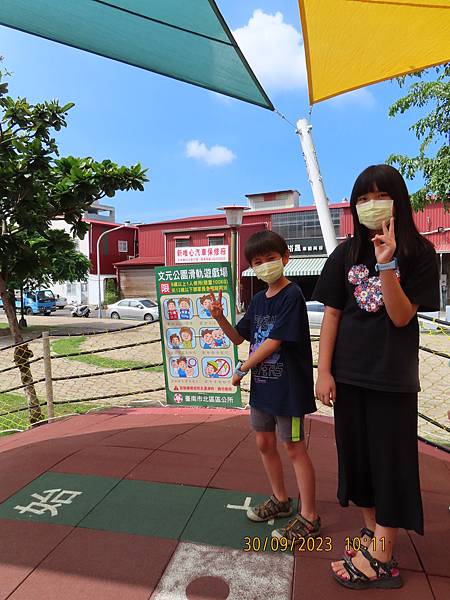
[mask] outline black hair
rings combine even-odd
[[[288,252],[288,248],[285,239],[276,232],[269,230],[263,230],[254,234],[247,240],[244,251],[247,260],[250,264],[255,257],[273,252],[276,252],[283,256]]]
[[[353,187],[350,200],[350,206],[353,219],[354,233],[350,243],[350,260],[355,263],[362,259],[362,253],[371,245],[369,230],[359,222],[356,207],[358,198],[370,192],[380,191],[388,193],[394,204],[393,213],[395,220],[395,234],[397,245],[396,255],[400,261],[404,259],[413,257],[422,250],[434,248],[432,244],[419,233],[414,222],[412,208],[408,191],[404,179],[397,169],[389,165],[380,164],[367,167],[357,178]]]

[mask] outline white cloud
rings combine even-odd
[[[229,149],[220,145],[214,145],[208,148],[205,143],[201,142],[198,140],[192,140],[187,143],[185,152],[187,157],[196,159],[204,162],[210,166],[222,166],[231,163],[236,157],[234,153]]]
[[[268,14],[260,9],[256,9],[246,25],[232,32],[241,49],[261,83],[271,92],[288,91],[305,88],[307,83],[304,49],[301,34],[291,25],[285,22],[283,14],[279,11],[274,14]]]
[[[341,106],[347,108],[350,104],[355,105],[366,108],[371,108],[375,106],[376,102],[375,97],[369,89],[365,88],[360,88],[353,91],[345,93],[325,101],[328,104],[333,104],[338,107]]]

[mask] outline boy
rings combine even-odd
[[[171,299],[167,302],[168,316],[169,320],[178,320],[178,310],[177,312],[175,301]]]
[[[180,298],[179,301],[179,307],[180,311],[179,316],[180,319],[191,319],[190,300],[187,298]]]
[[[206,370],[206,376],[212,378],[219,378],[219,374],[218,373],[219,367],[216,361],[210,361],[207,363]]]
[[[200,298],[201,312],[200,318],[211,318],[211,315],[210,308],[212,300],[210,296],[211,295],[206,295]]]
[[[227,343],[227,342],[224,336],[224,331],[223,333],[222,329],[218,328],[219,329],[213,329],[212,331],[212,335],[215,346],[219,348],[226,347]]]
[[[248,359],[242,364],[238,363],[232,382],[236,386],[251,370],[251,390],[250,395],[251,421],[264,467],[274,494],[260,505],[248,508],[247,517],[253,521],[268,521],[273,518],[290,516],[292,512],[292,499],[287,496],[275,432],[276,427],[293,465],[300,493],[301,509],[286,527],[272,531],[272,537],[285,538],[294,543],[302,538],[315,537],[320,533],[320,518],[316,512],[315,499],[315,476],[313,467],[305,447],[303,422],[305,415],[316,411],[313,389],[312,354],[305,301],[300,288],[285,277],[283,272],[289,258],[288,248],[284,239],[274,232],[265,230],[252,235],[246,243],[245,254],[257,277],[268,284],[268,289],[256,294],[242,319],[234,328],[223,315],[221,291],[216,300],[212,292],[211,313],[228,338],[235,344],[241,344],[245,339],[250,341],[250,351]]]
[[[170,336],[170,344],[173,349],[180,349],[181,342],[180,338],[178,334],[175,333]]]
[[[202,347],[205,349],[211,349],[215,347],[215,344],[212,330],[206,329],[204,329],[201,333],[202,343]]]
[[[187,376],[187,372],[186,374],[187,368],[187,362],[185,358],[181,357],[180,357],[177,362],[176,361],[177,367],[178,377],[182,378],[186,378]]]

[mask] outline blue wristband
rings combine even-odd
[[[239,361],[236,366],[235,369],[234,374],[239,376],[241,379],[247,375],[248,371],[244,371],[240,370],[241,365],[242,367],[242,363],[243,362]]]
[[[375,266],[375,270],[378,272],[386,270],[394,270],[396,269],[398,265],[397,258],[394,258],[393,260],[387,263],[377,263]]]

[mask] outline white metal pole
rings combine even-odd
[[[101,285],[100,266],[100,262],[99,243],[101,238],[103,234],[101,234],[98,239],[97,242],[97,268],[98,290],[98,318],[102,318],[101,305]],[[103,233],[107,233],[106,231]]]
[[[326,249],[328,256],[336,248],[337,242],[335,230],[332,222],[331,215],[326,195],[314,145],[311,132],[312,127],[306,118],[297,120],[297,132],[299,136],[307,170],[308,178],[311,186]]]
[[[98,289],[98,307],[99,305],[98,314],[98,318],[102,318],[102,310],[101,285],[100,262],[100,242],[103,237],[108,234],[112,232],[117,231],[124,228],[130,228],[130,225],[121,225],[115,228],[104,231],[98,238],[96,247],[97,249],[97,267]]]

